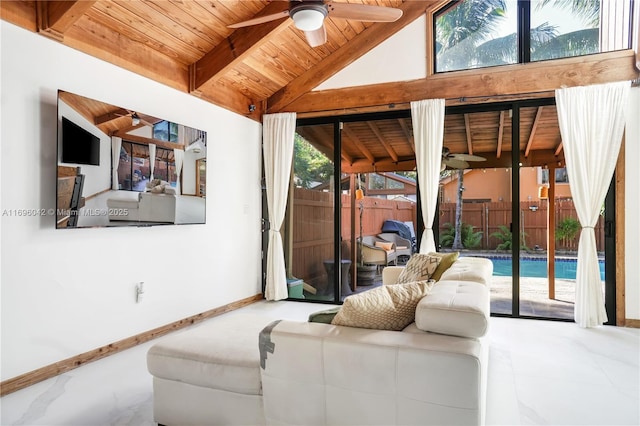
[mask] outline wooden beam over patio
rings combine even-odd
[[[636,79],[640,73],[635,67],[635,53],[632,49],[591,55],[525,64],[510,65],[484,69],[459,71],[432,75],[423,79],[328,90],[309,92],[287,106],[286,110],[301,114],[316,113],[327,116],[337,111],[341,114],[357,112],[359,108],[367,108],[367,112],[373,112],[375,106],[380,111],[387,111],[391,109],[409,109],[408,102],[424,99],[442,98],[464,102],[470,102],[477,97],[479,102],[487,98],[506,96],[522,95],[526,98],[532,98],[541,93],[552,94],[555,89],[562,87],[570,87]]]

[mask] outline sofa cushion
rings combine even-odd
[[[393,250],[393,243],[391,242],[386,242],[376,241],[375,243],[375,247],[381,248],[385,250],[385,251],[389,251]]]
[[[434,256],[440,257],[440,262],[431,277],[433,280],[438,281],[440,280],[443,273],[452,266],[452,265],[459,257],[459,252],[446,253],[442,253],[430,252],[429,255]]]
[[[425,254],[416,253],[411,256],[405,267],[398,277],[397,283],[400,284],[426,280],[430,279],[440,262],[440,257],[432,256]]]
[[[185,331],[164,337],[151,347],[147,354],[147,364],[149,372],[155,377],[182,382],[197,386],[245,394],[261,395],[262,391],[260,372],[260,355],[258,347],[258,334],[273,318],[247,314],[238,314],[221,318]]]
[[[478,338],[486,334],[488,328],[490,312],[490,293],[487,286],[480,283],[468,281],[457,281],[441,280],[434,285],[430,293],[419,302],[416,308],[415,319],[416,325],[420,330],[456,336],[472,338]]]
[[[410,283],[381,286],[365,292],[345,297],[344,304],[330,324],[362,328],[386,330],[401,330],[409,324],[414,321],[416,305],[430,290],[432,283],[424,281]]]
[[[453,265],[442,274],[440,280],[446,280],[469,281],[481,283],[487,285],[493,273],[493,264],[490,259],[478,257],[460,257]]]

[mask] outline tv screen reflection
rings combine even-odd
[[[133,110],[109,104],[65,91],[58,91],[58,124],[56,228],[69,228],[164,225],[179,224],[205,224],[206,170],[207,144],[206,132]]]

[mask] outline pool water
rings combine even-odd
[[[536,277],[547,278],[547,258],[520,258],[520,275],[524,277]],[[561,279],[576,279],[577,263],[577,259],[555,259],[555,277]],[[490,259],[494,266],[494,276],[512,276],[512,262],[510,257],[491,257]],[[599,264],[601,280],[604,280],[604,261],[600,259]]]

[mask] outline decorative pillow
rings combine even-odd
[[[149,189],[151,189],[159,185],[161,185],[161,179],[154,179],[147,182],[146,187]]]
[[[424,281],[403,284],[385,285],[357,294],[346,297],[342,306],[330,324],[361,328],[387,330],[401,330],[414,321],[416,307],[420,300],[429,293],[432,283]]]
[[[162,185],[157,185],[157,186],[152,187],[150,192],[153,193],[163,193],[165,187]]]
[[[436,269],[430,277],[436,281],[440,280],[441,276],[446,270],[450,268],[453,263],[457,260],[459,256],[459,252],[446,253],[442,253],[430,252],[429,255],[432,256],[440,257],[441,260]]]
[[[316,312],[309,315],[308,322],[315,322],[322,323],[331,324],[333,319],[341,308],[340,306],[321,311]]]
[[[386,251],[391,251],[393,248],[393,243],[391,242],[384,242],[376,241],[375,243],[375,247],[378,247],[383,249]]]
[[[398,277],[397,283],[400,284],[426,280],[430,279],[440,262],[440,257],[417,253],[412,255],[404,268]]]

